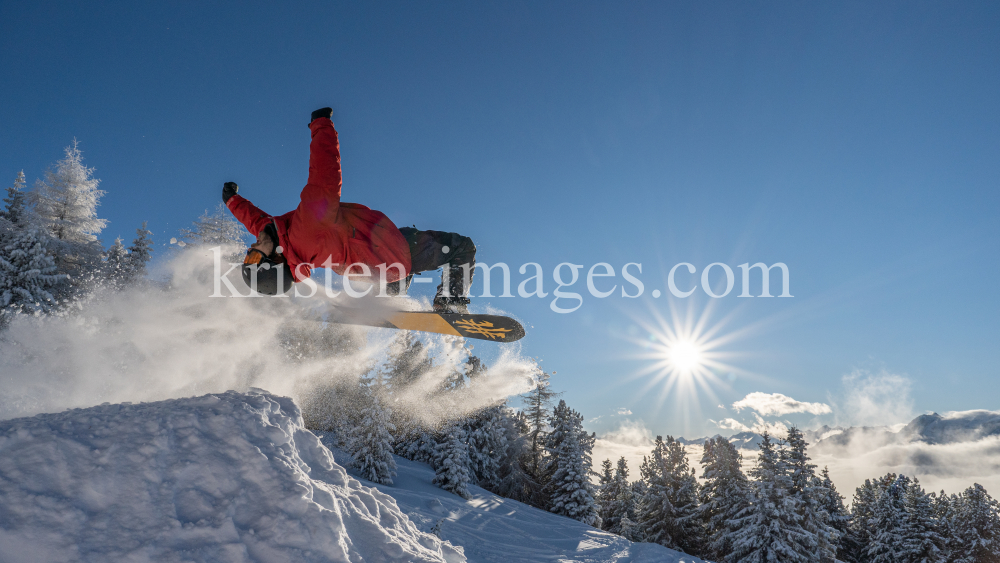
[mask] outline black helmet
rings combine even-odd
[[[251,249],[248,254],[256,253],[261,256],[258,263],[244,263],[242,267],[242,275],[245,282],[250,288],[255,288],[258,293],[265,295],[273,295],[284,294],[291,288],[294,281],[291,270],[286,263],[279,263],[255,249]]]

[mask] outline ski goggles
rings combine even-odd
[[[263,252],[255,248],[249,248],[243,263],[246,265],[260,264],[264,260],[268,258]]]

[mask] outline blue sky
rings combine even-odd
[[[523,350],[542,359],[566,401],[606,430],[623,408],[656,432],[694,436],[719,430],[708,419],[750,419],[729,406],[751,392],[780,393],[801,401],[846,405],[844,376],[856,370],[904,376],[914,412],[1000,407],[998,292],[1000,141],[1000,8],[994,3],[903,2],[806,4],[793,2],[609,3],[187,3],[130,6],[68,2],[9,2],[0,7],[0,131],[0,179],[6,186],[22,168],[32,183],[75,137],[107,193],[99,213],[111,221],[102,238],[129,237],[144,219],[161,245],[218,200],[222,182],[233,179],[252,202],[275,214],[294,208],[307,173],[309,112],[332,104],[342,144],[345,199],[386,212],[398,224],[469,234],[486,263],[541,263],[550,278],[556,264],[609,262],[618,270],[627,262],[641,263],[646,294],[638,299],[588,297],[574,314],[554,314],[547,299],[491,299],[532,327]],[[732,370],[720,370],[713,396],[665,397],[639,373],[650,361],[639,358],[656,315],[669,317],[671,308],[699,317],[710,304],[709,325],[735,337],[719,346]],[[666,272],[678,262],[732,266],[757,261],[789,265],[792,299],[724,298],[652,299],[652,288],[666,292]]]

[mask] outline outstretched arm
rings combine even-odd
[[[233,194],[226,202],[226,205],[233,214],[250,232],[253,236],[257,236],[272,220],[271,216],[259,209],[246,199],[237,194]]]
[[[318,199],[324,199],[333,203],[339,203],[341,195],[342,184],[341,163],[338,135],[331,120],[327,117],[316,117],[310,124],[311,135],[309,173],[307,189],[302,192],[302,201]]]

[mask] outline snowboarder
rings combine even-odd
[[[257,292],[273,296],[287,292],[294,282],[300,282],[309,277],[314,267],[328,267],[340,275],[350,273],[352,279],[363,279],[367,268],[370,283],[379,283],[381,275],[387,281],[386,294],[405,294],[414,274],[443,267],[442,279],[433,302],[435,311],[453,313],[466,313],[469,300],[466,296],[474,271],[476,247],[470,238],[454,233],[404,227],[400,230],[382,213],[360,204],[341,202],[342,181],[338,135],[331,120],[333,110],[328,107],[313,111],[309,125],[311,137],[308,181],[301,194],[301,202],[295,210],[278,216],[269,215],[238,194],[238,185],[233,182],[225,182],[222,193],[223,201],[231,212],[258,240],[249,247],[242,269],[244,279],[250,287],[255,276]]]

